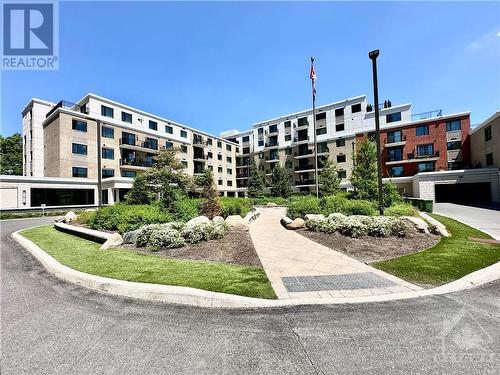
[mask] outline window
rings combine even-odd
[[[109,159],[113,160],[114,158],[114,149],[106,148],[102,148],[102,158],[105,159]]]
[[[336,132],[344,131],[345,129],[345,127],[343,123],[341,124],[337,124],[335,127]]]
[[[298,121],[298,127],[305,126],[309,125],[308,124],[308,122],[307,117],[302,117],[304,118],[299,118]]]
[[[213,140],[211,138],[207,138],[207,143],[208,145],[212,145],[213,144]]]
[[[188,162],[184,160],[182,160],[181,163],[184,169],[186,169],[188,166]]]
[[[291,126],[291,121],[285,121],[284,123],[284,127],[286,128],[290,128]]]
[[[493,153],[490,153],[486,154],[486,166],[492,166],[493,164]]]
[[[291,134],[287,134],[289,135],[285,135],[285,141],[291,141]]]
[[[335,110],[335,115],[336,117],[343,116],[344,114],[344,108],[339,108]]]
[[[218,173],[223,173],[223,168],[220,166],[218,166]]]
[[[207,157],[208,159],[212,159],[213,157],[213,153],[211,152],[207,152]]]
[[[484,130],[485,137],[485,141],[488,141],[492,139],[492,132],[491,125],[487,127]]]
[[[341,179],[345,179],[347,178],[347,174],[345,170],[339,170],[337,173],[339,178]]]
[[[337,163],[341,163],[346,162],[346,155],[337,155]]]
[[[218,154],[217,157],[218,160],[222,161],[222,155],[220,154]]]
[[[434,164],[436,163],[432,162],[425,162],[421,163],[418,163],[417,166],[419,172],[425,172],[434,171],[435,169]]]
[[[290,169],[294,166],[293,165],[292,161],[286,161],[285,164],[285,168]]]
[[[461,141],[450,141],[452,142],[447,142],[447,150],[457,150],[461,148]]]
[[[103,105],[101,105],[101,115],[107,117],[113,118],[114,116],[114,112],[113,108],[108,107]]]
[[[328,147],[327,142],[322,142],[317,144],[317,152],[320,153],[328,153],[329,151]]]
[[[83,121],[74,119],[72,121],[72,129],[78,131],[83,132],[87,132],[87,123]]]
[[[114,137],[114,129],[112,128],[106,127],[102,127],[101,129],[101,133],[102,137],[109,138],[113,139]]]
[[[400,147],[397,147],[393,148],[389,148],[388,151],[388,160],[389,162],[394,161],[399,161],[403,159],[403,149]]]
[[[231,149],[231,145],[227,144],[226,146],[226,150],[229,151],[231,151],[232,147]]]
[[[156,131],[158,128],[158,123],[154,121],[150,120],[149,121],[149,128]]]
[[[452,131],[458,131],[461,129],[461,125],[460,120],[454,120],[446,123],[446,130],[447,132]]]
[[[124,177],[132,178],[136,177],[136,172],[134,171],[124,170],[121,172],[121,176]]]
[[[361,103],[357,103],[359,104],[355,104],[351,106],[351,111],[352,113],[356,113],[361,111]]]
[[[264,130],[262,127],[260,128],[258,128],[258,134],[263,134]]]
[[[249,142],[249,136],[246,136],[242,137],[242,143],[246,143]]]
[[[185,130],[181,130],[180,132],[180,136],[184,138],[187,138],[187,132]]]
[[[259,159],[264,159],[264,153],[259,153]]]
[[[336,142],[336,147],[344,147],[345,145],[345,139],[337,139]]]
[[[114,170],[112,169],[102,169],[102,178],[107,178],[114,177]]]
[[[258,142],[258,146],[263,146],[264,144],[264,140],[259,140]]]
[[[208,167],[209,170],[213,171],[213,167],[214,166],[210,165]]]
[[[187,153],[188,149],[187,151],[187,146],[185,145],[181,145],[181,152],[183,153]]]
[[[87,168],[81,167],[72,167],[72,176],[75,177],[83,178],[87,178],[88,172],[87,173]]]
[[[228,156],[227,155],[226,160],[228,163],[232,163],[232,158]]]
[[[231,180],[227,180],[226,184],[228,185],[226,186],[232,186],[232,181]]]
[[[226,172],[228,175],[232,175],[232,169],[228,168],[227,168]]]
[[[421,126],[417,126],[416,129],[416,136],[424,136],[429,134],[429,129],[428,125],[423,125]]]
[[[172,148],[174,147],[174,143],[170,141],[166,141],[165,146],[167,149]]]
[[[316,130],[316,134],[319,135],[323,135],[327,133],[327,128],[325,127],[317,129]]]
[[[169,134],[173,134],[173,127],[169,125],[165,125],[165,132]]]
[[[223,180],[219,179],[218,181],[218,185],[220,186],[223,185]]]
[[[269,133],[277,133],[278,131],[278,126],[276,125],[272,125],[270,126],[269,127]]]
[[[394,122],[401,121],[401,112],[398,112],[394,113],[386,115],[386,123],[390,123]]]
[[[404,139],[403,138],[401,130],[397,130],[397,131],[388,132],[387,135],[387,143],[391,143],[400,142]]]
[[[403,176],[404,170],[403,166],[396,166],[389,168],[389,175],[392,177],[399,177]]]
[[[87,145],[74,143],[72,145],[72,153],[75,154],[83,155],[87,155]]]
[[[132,123],[132,114],[125,112],[122,111],[121,115],[121,119],[123,122]]]
[[[316,120],[321,120],[326,119],[326,112],[322,112],[324,113],[320,113],[316,114]]]
[[[158,148],[158,140],[153,138],[147,137],[146,138],[144,144],[143,142],[143,147],[155,150],[159,149]]]
[[[292,153],[292,148],[288,147],[290,148],[286,148],[285,151],[285,155],[291,155]]]
[[[434,151],[433,144],[426,144],[424,145],[417,145],[417,155],[418,157],[425,156],[432,156],[434,155]]]

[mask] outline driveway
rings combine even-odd
[[[446,216],[455,219],[489,234],[497,240],[500,240],[500,210],[491,209],[460,205],[451,203],[434,203],[434,213]]]

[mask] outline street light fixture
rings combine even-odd
[[[379,50],[377,49],[369,52],[369,57],[372,61],[373,79],[374,98],[375,114],[376,143],[377,153],[377,160],[378,182],[378,196],[379,210],[381,216],[384,212],[383,199],[382,174],[381,152],[380,137],[379,110],[378,93],[377,70],[376,60],[379,55]]]

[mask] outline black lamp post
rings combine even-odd
[[[377,70],[376,60],[379,55],[379,49],[369,52],[369,57],[372,61],[373,77],[374,97],[375,117],[376,140],[377,156],[378,183],[378,196],[379,210],[381,216],[384,212],[383,197],[382,174],[381,152],[380,137],[379,110],[378,93]]]

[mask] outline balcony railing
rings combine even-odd
[[[265,147],[277,147],[279,146],[278,142],[267,142],[269,143],[265,143]]]
[[[434,153],[430,154],[415,155],[414,153],[408,153],[406,156],[408,157],[405,159],[403,158],[399,159],[391,158],[387,157],[384,159],[386,163],[411,161],[416,160],[439,157],[440,154],[439,151],[435,151]]]
[[[406,137],[405,135],[401,135],[401,137],[395,137],[391,139],[387,138],[385,144],[389,144],[402,142],[406,141]]]
[[[424,112],[411,115],[411,120],[414,121],[422,120],[435,117],[441,117],[442,115],[442,110],[434,110],[432,111]]]
[[[309,141],[309,136],[305,136],[307,137],[296,137],[292,140],[295,142]]]
[[[146,167],[150,167],[154,165],[154,162],[150,160],[132,159],[120,159],[120,165],[126,166],[127,165],[131,166]]]
[[[294,156],[304,156],[311,155],[315,152],[311,149],[306,149],[308,150],[303,151],[305,150],[298,151],[300,152],[296,152],[295,151]]]
[[[279,159],[279,155],[272,155],[265,157],[265,161],[278,161]]]
[[[137,139],[125,138],[121,137],[119,143],[121,145],[128,145],[133,146],[150,149],[153,150],[158,150],[158,143],[156,142],[146,141],[142,141]]]
[[[313,185],[315,184],[315,180],[313,179],[309,179],[311,180],[307,180],[295,181],[295,185],[298,186],[309,185]]]
[[[81,106],[74,103],[62,100],[58,103],[46,114],[46,118],[47,118],[58,109],[61,108],[66,108],[71,110],[74,111],[83,113],[88,114],[85,106]]]
[[[297,166],[295,167],[295,171],[307,170],[311,170],[315,168],[314,165],[306,165],[302,166]]]

